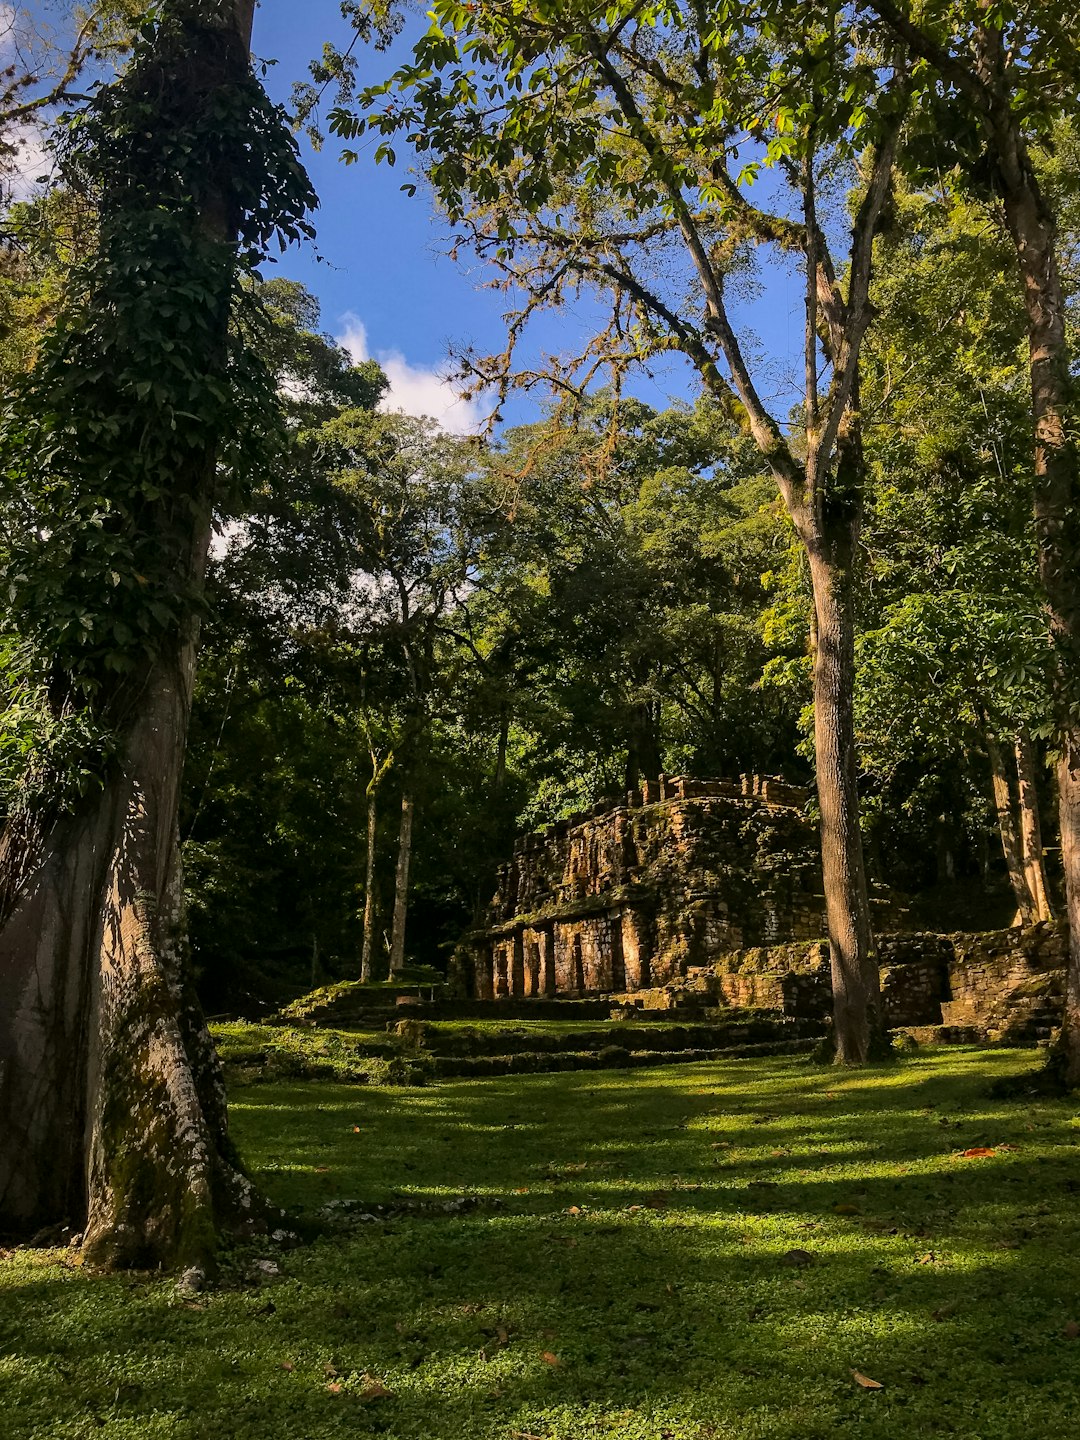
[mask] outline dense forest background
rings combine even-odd
[[[385,407],[386,379],[374,360],[358,364],[326,330],[316,299],[294,281],[262,277],[246,341],[272,369],[286,418],[253,474],[217,515],[181,817],[191,936],[202,995],[210,1011],[269,1008],[313,982],[385,971],[392,960],[443,968],[459,934],[478,919],[514,836],[665,773],[720,777],[758,771],[812,783],[811,590],[805,557],[758,447],[710,397],[657,409],[603,382],[562,403],[535,401],[532,421],[466,438]],[[1007,920],[1021,907],[1025,832],[1041,830],[1047,910],[1059,904],[1047,635],[1039,595],[1032,507],[1030,388],[1025,321],[1016,263],[995,195],[943,168],[931,179],[899,178],[878,229],[871,300],[876,318],[862,345],[861,403],[868,482],[855,560],[858,760],[869,876],[909,896],[913,923],[945,928]],[[61,169],[54,184],[7,197],[0,257],[0,367],[8,384],[29,368],[74,270],[95,243],[95,209]],[[1041,182],[1056,205],[1069,306],[1080,282],[1077,126],[1059,119],[1036,155]],[[2,740],[5,784],[16,786],[36,712],[20,705],[16,666]],[[833,164],[818,203],[834,227],[857,203],[862,180],[851,157]],[[777,259],[747,239],[734,265],[739,286],[766,295]],[[796,447],[805,416],[796,404],[784,421]]]

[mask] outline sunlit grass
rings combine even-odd
[[[20,1252],[0,1262],[0,1435],[31,1439],[309,1440],[375,1434],[406,1440],[720,1440],[823,1440],[846,1430],[863,1440],[905,1440],[912,1434],[980,1440],[1055,1440],[1073,1433],[1080,1402],[1080,1270],[1080,1129],[1075,1102],[987,1100],[987,1082],[1038,1063],[1030,1053],[940,1051],[870,1074],[842,1075],[795,1060],[740,1061],[648,1071],[555,1074],[447,1084],[416,1091],[298,1082],[252,1086],[234,1095],[233,1129],[261,1185],[302,1217],[306,1243],[288,1250],[266,1244],[231,1260],[222,1289],[190,1302],[154,1276],[99,1278],[76,1270],[64,1254]],[[347,1220],[320,1234],[311,1227],[329,1204]],[[254,1284],[254,1259],[274,1259],[281,1273]],[[853,1370],[885,1387],[863,1388]],[[443,1209],[466,1196],[473,1208]]]

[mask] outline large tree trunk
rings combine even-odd
[[[1008,877],[1016,901],[1018,918],[1022,925],[1031,925],[1037,917],[1035,903],[1030,889],[1027,868],[1024,862],[1023,844],[1018,823],[1018,813],[1001,749],[995,737],[987,730],[985,741],[991,772],[995,810]]]
[[[871,932],[859,814],[853,705],[854,673],[853,537],[848,533],[829,542],[818,540],[808,545],[815,614],[813,666],[814,729],[824,888],[829,934],[837,1064],[860,1065],[868,1060],[872,1036],[879,1024],[879,979]]]
[[[1035,921],[1048,921],[1054,918],[1046,879],[1034,747],[1026,727],[1021,727],[1017,734],[1014,748],[1018,790],[1018,812],[1022,855],[1027,883],[1031,895]]]
[[[411,860],[415,801],[407,789],[403,795],[395,879],[395,894],[389,967],[391,976],[397,975],[405,968],[405,944],[407,924],[409,875]]]
[[[0,924],[0,1225],[21,1231],[66,1221],[83,1231],[86,1257],[101,1263],[208,1267],[220,1228],[253,1220],[259,1207],[226,1135],[224,1093],[214,1051],[183,967],[177,817],[179,788],[191,704],[195,628],[193,624],[129,683],[129,709],[120,752],[97,799],[58,821],[27,815],[10,822],[0,847],[4,901]],[[253,0],[239,0],[208,21],[199,7],[178,7],[189,74],[205,79],[205,99],[212,104],[222,89],[246,79]],[[199,590],[208,546],[215,457],[208,451],[192,472],[176,476],[176,502],[190,525],[183,579]],[[223,173],[221,193],[202,216],[203,233],[229,242],[232,202]],[[230,300],[223,291],[217,313],[223,348]]]
[[[85,1228],[84,1251],[95,1263],[208,1266],[219,1227],[255,1215],[252,1192],[226,1136],[224,1093],[214,1051],[185,974],[182,955],[177,800],[191,694],[191,646],[182,655],[153,665],[140,715],[127,736],[123,759],[92,811],[54,827],[43,839],[32,878],[20,890],[0,932],[0,1012],[5,1015],[0,1093],[0,1214],[24,1230],[65,1220]]]
[[[1061,850],[1065,879],[1070,946],[1060,1051],[1066,1082],[1072,1086],[1080,1086],[1080,955],[1077,948],[1080,935],[1080,723],[1075,722],[1063,729],[1061,740],[1063,751],[1058,770]]]
[[[989,123],[1001,175],[1006,217],[1020,263],[1027,317],[1035,445],[1034,466],[1035,518],[1041,576],[1056,653],[1055,685],[1061,759],[1059,767],[1059,815],[1070,937],[1067,1002],[1061,1042],[1067,1083],[1080,1086],[1080,778],[1075,770],[1080,758],[1080,579],[1080,477],[1075,436],[1077,417],[1066,329],[1066,309],[1057,256],[1055,219],[1043,199],[1012,108],[1004,104],[994,110]]]

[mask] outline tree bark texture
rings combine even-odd
[[[181,939],[181,878],[177,822],[179,790],[191,704],[196,626],[165,646],[133,684],[134,700],[117,759],[97,799],[56,822],[28,816],[10,823],[0,846],[4,899],[0,931],[0,1227],[20,1232],[67,1221],[84,1232],[84,1253],[92,1263],[208,1267],[219,1229],[253,1219],[261,1207],[227,1137],[224,1089],[210,1038],[185,971]],[[206,68],[208,102],[219,88],[247,79],[252,0],[235,0],[207,19],[201,7],[178,7],[180,22],[190,27],[187,65]],[[201,585],[209,539],[215,456],[208,452],[192,472],[176,476],[176,492],[191,521],[185,569],[194,589]],[[205,232],[230,242],[228,176],[222,175],[222,192],[202,217]],[[224,345],[229,303],[222,294],[220,343]]]
[[[1066,328],[1066,308],[1058,261],[1055,220],[1043,198],[1013,108],[1001,103],[990,110],[989,124],[1001,178],[1006,219],[1019,258],[1027,320],[1033,415],[1035,515],[1041,577],[1056,654],[1055,692],[1061,759],[1059,766],[1059,813],[1070,938],[1066,1012],[1060,1041],[1068,1084],[1080,1086],[1080,782],[1075,767],[1080,756],[1080,478],[1076,440],[1076,408]]]
[[[407,925],[409,876],[411,860],[415,804],[413,796],[406,790],[402,797],[402,804],[395,878],[395,892],[389,968],[391,976],[399,974],[405,967],[405,945]]]
[[[1015,803],[1001,747],[995,737],[987,731],[985,740],[991,772],[995,810],[1007,872],[1016,903],[1019,920],[1022,925],[1031,925],[1037,917],[1034,900],[1030,888],[1019,823],[1018,808]]]
[[[836,1056],[838,1064],[859,1065],[868,1060],[872,1034],[878,1026],[879,979],[871,932],[859,814],[853,703],[855,626],[852,577],[853,543],[849,536],[828,543],[819,541],[808,546],[815,613],[813,667],[814,731],[824,887],[830,946]]]

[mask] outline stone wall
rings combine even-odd
[[[734,949],[819,937],[825,928],[817,829],[804,813],[808,794],[780,780],[749,776],[733,782],[662,778],[626,796],[626,803],[575,816],[518,842],[511,862],[501,869],[486,928],[466,938],[456,967],[460,988],[484,998],[636,992],[663,984]]]
[[[1061,1020],[1068,941],[1064,925],[1045,923],[1025,929],[950,934],[886,934],[879,941],[883,1011],[888,1025],[895,1028],[945,1027],[998,1041],[1032,1043],[1049,1038]],[[650,1010],[703,1010],[715,1013],[729,1007],[781,1009],[786,1015],[806,1019],[822,1018],[832,1010],[828,946],[821,942],[744,949],[727,954],[660,987],[616,997],[623,1004]]]

